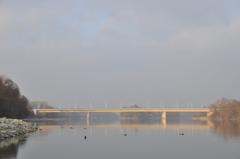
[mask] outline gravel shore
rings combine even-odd
[[[25,134],[33,132],[37,130],[37,127],[30,123],[22,121],[23,120],[14,119],[0,118],[0,141],[8,138],[20,136],[25,135]]]

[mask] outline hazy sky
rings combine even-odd
[[[116,107],[134,104],[149,106],[178,105],[196,105],[209,104],[220,98],[224,97],[240,99],[240,0],[121,0],[0,0],[0,72],[16,81],[25,95],[31,100],[43,100],[57,106],[102,106],[106,104]]]

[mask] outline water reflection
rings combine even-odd
[[[240,137],[240,122],[238,121],[227,120],[223,120],[221,121],[213,121],[213,130],[215,133],[220,135],[226,138],[233,138]]]
[[[168,116],[168,121],[167,119],[166,125],[163,125],[159,113],[122,113],[116,116],[111,114],[109,118],[107,114],[98,115],[100,114],[92,114],[90,119],[91,120],[87,122],[83,117],[81,120],[73,118],[57,120],[56,119],[40,120],[35,123],[42,129],[42,133],[46,133],[52,129],[57,128],[71,128],[75,127],[86,128],[108,128],[131,129],[208,129],[213,130],[214,133],[222,135],[229,138],[234,137],[240,137],[240,123],[236,121],[223,121],[201,120],[192,120],[192,116],[182,116],[173,114],[172,116]]]
[[[124,113],[126,114],[121,114],[119,115],[117,120],[115,119],[106,117],[91,115],[90,121],[87,122],[86,119],[78,120],[73,119],[63,120],[50,120],[52,119],[37,121],[36,123],[42,130],[42,131],[51,129],[52,128],[71,128],[75,127],[75,128],[79,127],[86,128],[92,127],[93,128],[118,128],[120,129],[125,128],[132,129],[130,128],[151,129],[166,129],[164,128],[171,129],[177,128],[188,129],[207,129],[211,127],[211,123],[210,125],[209,122],[205,121],[199,121],[193,120],[190,118],[183,120],[185,121],[180,121],[179,116],[173,116],[168,117],[168,119],[166,123],[166,125],[163,125],[160,114],[158,113]]]
[[[26,140],[26,137],[22,137],[20,138],[13,138],[5,140],[0,142],[0,159],[16,159],[17,157],[19,147],[25,144]]]
[[[69,153],[78,154],[80,150],[85,156],[91,156],[91,150],[93,145],[98,145],[104,150],[108,148],[113,148],[120,143],[124,141],[124,145],[120,145],[125,153],[131,153],[130,149],[134,151],[131,147],[124,149],[128,145],[144,147],[144,144],[150,145],[154,144],[157,147],[166,148],[162,145],[168,145],[172,146],[176,145],[180,147],[191,148],[192,141],[195,143],[202,142],[202,145],[209,145],[210,148],[217,143],[213,142],[207,143],[217,136],[214,134],[221,134],[225,138],[240,137],[240,125],[236,122],[214,122],[206,120],[192,120],[191,117],[186,117],[183,121],[181,116],[169,116],[165,126],[163,126],[160,115],[158,114],[124,114],[112,115],[109,119],[106,114],[99,115],[92,114],[89,122],[87,122],[85,118],[77,119],[70,118],[66,119],[45,119],[34,121],[39,127],[40,131],[29,138],[21,137],[23,138],[15,138],[1,142],[0,145],[0,159],[31,159],[36,157],[40,158],[39,154],[46,154],[47,158],[52,155],[52,152],[56,151],[59,155],[52,158],[53,159],[61,158],[62,152],[57,148],[60,144],[62,149],[72,146],[66,153],[72,155]],[[113,145],[106,145],[106,148],[101,147],[103,142],[111,143]],[[111,158],[106,156],[114,155],[110,157],[113,158],[115,154],[104,154],[105,158]],[[157,154],[160,150],[143,150],[144,151],[152,151]],[[209,132],[213,132],[216,133],[209,136],[205,134]],[[74,157],[72,156],[66,156],[72,158],[77,158],[77,155]],[[34,146],[35,151],[30,150]],[[196,135],[191,134],[194,130]],[[191,156],[184,156],[187,158],[191,158]],[[90,147],[85,147],[87,143]],[[194,151],[198,152],[198,147]],[[207,155],[210,151],[206,150]],[[201,146],[197,144],[194,147]],[[112,150],[116,153],[118,150]],[[199,132],[203,132],[203,134],[199,134]],[[25,144],[24,148],[21,146]],[[98,151],[99,147],[95,150]],[[83,151],[80,149],[86,149]],[[156,159],[159,156],[155,156]],[[223,142],[222,145],[224,147]]]

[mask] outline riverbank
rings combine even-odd
[[[22,121],[23,120],[14,119],[0,118],[0,141],[8,138],[20,136],[25,135],[25,134],[33,132],[37,130],[37,127],[30,123]]]

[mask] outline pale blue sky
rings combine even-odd
[[[45,100],[54,105],[85,106],[102,106],[106,104],[114,106],[137,104],[151,106],[174,105],[196,105],[209,104],[222,97],[235,98],[240,99],[240,44],[240,1],[236,0],[170,0],[166,1],[160,0],[80,0],[44,0],[40,1],[34,0],[0,0],[0,73],[10,77],[18,83],[23,93],[31,100]]]

